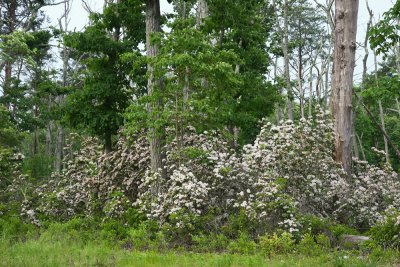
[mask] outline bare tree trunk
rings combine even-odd
[[[147,90],[149,97],[153,95],[155,91],[157,83],[161,88],[161,80],[157,81],[154,75],[154,68],[151,60],[158,55],[158,45],[151,42],[152,35],[161,31],[161,27],[160,5],[159,0],[146,0],[146,44],[147,56],[149,61],[147,66],[148,78]],[[151,162],[151,169],[153,172],[157,172],[164,176],[163,160],[162,149],[164,141],[164,133],[163,129],[158,129],[155,127],[150,127],[149,131]],[[147,107],[149,115],[161,111],[162,105],[160,99],[156,99],[154,103],[149,103]]]
[[[352,131],[352,136],[353,148],[354,156],[357,158],[359,158],[359,153],[356,137],[356,132],[354,123],[355,121],[355,117],[356,115],[354,111],[352,113],[353,119],[352,117],[353,122]]]
[[[335,160],[341,163],[344,170],[349,174],[351,173],[352,163],[351,151],[352,143],[352,128],[353,124],[352,117],[352,108],[353,76],[355,64],[356,38],[359,0],[336,0],[335,5],[335,33],[333,67],[332,94],[332,107],[335,124]]]
[[[383,130],[386,133],[385,127],[384,114],[381,100],[378,100],[379,109],[380,113],[381,126]],[[384,134],[383,138],[384,140],[385,158],[387,163],[390,163],[389,153],[388,148],[388,144],[386,136]]]
[[[366,35],[365,34],[364,45],[364,56],[362,61],[363,63],[362,80],[361,87],[361,91],[362,89],[363,91],[366,80],[367,70],[367,63],[369,55],[368,42],[368,33],[372,23],[373,14],[371,9],[369,8],[368,1],[366,0],[366,4],[369,15],[369,20],[367,24]],[[359,106],[359,101],[356,101],[356,106],[352,112],[353,118],[353,123],[352,127],[353,137],[352,135],[353,143],[353,148],[354,154],[356,158],[359,158],[359,152],[356,138],[357,136],[355,127],[356,115],[356,111],[358,104]],[[365,160],[365,156],[361,142],[361,140],[358,141],[360,141],[360,145],[364,160]]]
[[[332,9],[334,2],[335,4],[335,0],[327,0],[325,1],[325,5],[316,0],[314,0],[315,4],[324,10],[326,14],[327,20],[327,26],[328,24],[330,31],[331,29],[331,45],[329,48],[329,53],[327,54],[330,54],[332,45],[335,43],[335,32],[334,34],[335,26],[334,16],[333,7]],[[321,71],[321,78],[322,80],[322,75],[325,74],[325,82],[324,86],[322,104],[324,105],[325,109],[328,109],[328,98],[331,102],[333,97],[329,98],[329,81],[331,58],[329,55],[327,59],[324,63],[323,67],[326,71]]]
[[[104,146],[105,153],[107,154],[111,152],[112,152],[112,136],[111,132],[106,130],[104,134],[105,145]]]
[[[397,110],[399,114],[400,117],[400,103],[397,97],[396,96],[396,100],[395,98],[396,102]]]
[[[61,173],[63,167],[62,163],[64,158],[64,152],[65,136],[64,127],[63,129],[62,125],[58,124],[57,127],[56,143],[55,152],[55,160],[54,164],[55,170],[57,173]]]
[[[381,123],[381,127],[383,131],[387,134],[385,129],[385,125],[383,109],[381,100],[379,98],[378,102],[380,119]],[[375,50],[373,50],[374,56],[375,77],[375,81],[377,88],[379,88],[378,75],[377,71],[378,71],[376,54]],[[387,163],[390,163],[388,147],[388,142],[385,134],[383,137],[384,141],[385,157]]]
[[[358,100],[361,104],[365,110],[367,114],[373,123],[386,138],[388,143],[392,148],[395,152],[397,158],[400,160],[400,151],[387,134],[386,132],[382,127],[377,121],[371,112],[363,102],[361,98],[355,93],[354,95],[356,96]],[[376,144],[375,146],[377,146]]]
[[[288,98],[288,106],[287,108],[288,112],[288,116],[290,120],[294,121],[293,104],[293,94],[290,80],[289,63],[289,57],[288,53],[289,45],[288,33],[289,29],[288,16],[288,0],[285,0],[284,5],[284,35],[282,44],[282,48],[284,56],[284,75],[286,83]]]
[[[12,74],[12,66],[11,62],[7,61],[6,63],[5,61],[5,71],[4,75],[3,92],[3,97],[6,96],[8,96],[10,93],[11,82]],[[7,108],[11,111],[11,103],[5,103]]]
[[[304,118],[305,116],[305,110],[304,91],[302,80],[302,66],[301,51],[299,51],[299,55],[298,74],[298,86],[299,92],[300,108],[301,118]]]
[[[56,173],[61,173],[63,166],[62,161],[63,163],[64,155],[65,135],[65,131],[62,125],[58,122],[56,126],[57,128],[56,138],[55,155],[55,160],[54,165]],[[69,16],[71,9],[71,0],[67,0],[64,4],[64,11],[62,16],[59,20],[59,29],[67,34],[69,22]],[[68,78],[67,80],[68,72],[68,68],[69,52],[65,44],[63,43],[62,51],[63,55],[63,68],[62,79],[63,87],[68,87]],[[66,96],[62,95],[57,97],[56,101],[59,105],[63,105],[65,101],[65,97]]]
[[[208,6],[205,0],[198,0],[197,3],[197,10],[196,23],[197,27],[199,27],[204,19],[208,16]]]
[[[46,131],[45,151],[47,156],[52,156],[52,133],[53,123],[54,122],[50,121],[47,126]]]
[[[37,155],[39,152],[39,139],[38,130],[36,126],[33,133],[33,140],[32,149],[32,153],[33,155]]]
[[[362,137],[361,135],[361,139],[357,133],[355,134],[357,139],[360,146],[361,153],[363,157],[364,162],[366,159],[366,158],[362,142]]]
[[[328,110],[328,106],[329,88],[329,78],[330,66],[331,64],[330,59],[327,63],[326,67],[325,78],[324,90],[323,97],[323,103],[326,110]]]
[[[313,96],[313,79],[312,74],[313,76],[313,70],[312,72],[313,67],[311,66],[310,72],[309,89],[309,105],[308,116],[310,117],[312,116],[312,112]]]

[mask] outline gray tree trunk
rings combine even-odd
[[[197,3],[197,9],[196,24],[198,28],[202,23],[202,22],[208,15],[208,6],[205,0],[198,0]]]
[[[146,44],[147,56],[149,60],[147,67],[148,75],[148,82],[147,87],[148,95],[151,96],[154,94],[156,86],[161,86],[161,81],[155,79],[154,68],[151,60],[158,55],[158,48],[156,44],[152,43],[151,39],[153,34],[161,31],[161,27],[160,22],[161,18],[160,13],[160,5],[159,0],[146,0]],[[150,127],[149,132],[149,136],[151,160],[151,171],[160,173],[163,177],[164,172],[162,151],[163,143],[163,129],[157,129],[154,127]],[[157,113],[161,108],[162,104],[160,100],[156,100],[153,102],[148,104],[147,108],[149,114]]]
[[[290,80],[289,63],[289,57],[288,53],[289,45],[288,30],[289,32],[288,13],[288,0],[285,0],[284,5],[284,35],[282,43],[282,48],[284,56],[284,75],[286,83],[288,98],[288,106],[287,108],[288,112],[288,116],[290,120],[294,121],[293,104],[293,94]]]
[[[390,163],[389,153],[388,148],[388,142],[386,136],[387,134],[385,128],[385,125],[384,114],[381,100],[379,98],[378,102],[381,125],[382,130],[386,133],[386,135],[383,136],[384,143],[385,155],[386,163]],[[375,81],[377,88],[379,88],[378,75],[378,69],[377,62],[376,53],[377,52],[373,51],[374,55],[374,59],[375,77]]]
[[[352,110],[353,76],[355,64],[356,41],[358,9],[359,4],[359,0],[336,0],[335,5],[335,35],[334,44],[333,67],[332,92],[332,107],[335,125],[335,160],[341,163],[344,170],[349,174],[351,173],[352,163],[352,128],[353,124],[352,117]]]
[[[65,132],[63,126],[58,122],[56,126],[57,128],[56,138],[55,153],[55,157],[54,168],[57,173],[61,173],[63,166],[64,153],[65,137]],[[59,20],[59,27],[61,31],[66,32],[68,31],[69,20],[69,16],[71,9],[71,3],[69,0],[64,2],[64,11],[62,16]],[[68,86],[68,78],[67,80],[68,72],[68,68],[69,52],[65,44],[63,44],[63,71],[62,78],[63,86],[66,87]],[[63,105],[65,101],[65,95],[60,95],[62,96],[57,97],[56,101],[59,105]]]
[[[53,139],[52,141],[53,124],[53,121],[50,121],[47,126],[46,131],[45,149],[46,154],[47,156],[51,156],[53,155],[52,148]]]

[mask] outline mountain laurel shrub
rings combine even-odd
[[[246,145],[239,151],[232,149],[228,141],[220,132],[212,131],[199,134],[190,126],[177,140],[170,129],[166,140],[171,140],[164,148],[166,153],[164,178],[150,171],[150,157],[146,135],[142,133],[126,138],[121,134],[115,150],[107,154],[102,154],[102,149],[95,137],[83,139],[81,150],[68,153],[65,171],[52,177],[45,183],[37,188],[24,205],[25,214],[29,212],[31,218],[53,218],[66,220],[76,215],[92,216],[96,215],[119,218],[132,208],[139,210],[144,216],[166,229],[186,229],[186,237],[190,236],[190,231],[198,227],[203,231],[215,231],[219,229],[227,229],[232,217],[245,216],[253,237],[279,228],[295,236],[303,229],[302,219],[305,215],[315,216],[360,227],[369,227],[381,220],[386,210],[400,208],[400,189],[399,176],[388,166],[379,167],[370,165],[366,162],[354,160],[354,173],[349,177],[332,157],[334,140],[333,129],[329,114],[320,111],[312,118],[302,119],[296,124],[290,121],[282,122],[276,125],[263,121],[261,130],[253,144]]]

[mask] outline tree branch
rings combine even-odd
[[[367,113],[374,125],[379,129],[382,134],[386,137],[387,141],[392,148],[395,152],[398,159],[400,160],[400,151],[392,141],[390,137],[388,136],[386,132],[382,127],[377,121],[371,112],[366,106],[360,96],[357,95],[356,92],[353,91],[353,93],[356,97],[359,102],[363,107]]]

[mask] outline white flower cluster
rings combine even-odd
[[[254,144],[245,146],[240,167],[242,171],[239,175],[247,180],[249,187],[253,194],[246,194],[248,204],[246,208],[248,215],[262,220],[270,220],[277,216],[281,218],[280,224],[285,226],[289,231],[294,232],[299,225],[295,221],[296,210],[306,213],[332,217],[340,211],[340,199],[344,199],[347,184],[344,171],[332,160],[333,130],[327,114],[320,112],[315,118],[307,120],[303,119],[296,125],[291,121],[281,122],[278,126],[265,123]]]
[[[137,203],[146,213],[149,218],[157,220],[161,222],[166,222],[171,215],[179,225],[183,226],[179,216],[189,214],[194,216],[198,216],[202,214],[208,204],[209,188],[207,183],[198,180],[194,174],[189,169],[184,166],[180,166],[178,169],[174,170],[171,176],[166,179],[162,179],[157,175],[148,175],[141,187],[142,192],[139,196]]]
[[[99,211],[113,217],[122,215],[132,204],[140,208],[149,218],[162,223],[171,223],[183,228],[188,217],[196,217],[206,214],[211,210],[219,212],[215,216],[215,224],[220,225],[231,215],[243,211],[250,218],[265,224],[279,226],[292,233],[297,232],[300,226],[298,214],[312,214],[358,225],[371,225],[377,222],[386,209],[400,209],[400,191],[399,176],[387,166],[380,168],[356,160],[354,164],[354,173],[350,178],[332,158],[334,139],[332,125],[328,114],[321,111],[314,118],[302,119],[297,125],[290,121],[275,125],[265,122],[253,145],[245,145],[241,152],[234,151],[223,136],[215,131],[196,134],[193,128],[186,129],[184,134],[166,145],[165,170],[166,175],[162,178],[160,174],[150,172],[150,157],[146,135],[142,134],[134,137],[129,141],[121,136],[116,149],[109,154],[101,155],[101,148],[96,140],[91,138],[85,140],[79,152],[73,152],[70,145],[67,159],[66,172],[52,178],[45,184],[36,189],[37,199],[31,204],[36,208],[26,207],[26,211],[32,210],[41,212],[48,215],[67,218],[77,213],[91,214]],[[173,132],[167,131],[168,136],[174,136]]]
[[[175,140],[166,147],[167,154],[166,161],[166,175],[165,179],[161,179],[160,175],[149,172],[143,179],[139,188],[140,194],[136,204],[142,208],[149,218],[154,219],[162,223],[166,222],[175,224],[184,227],[187,217],[197,217],[206,213],[212,208],[216,208],[220,209],[222,214],[228,214],[233,205],[237,190],[242,188],[236,180],[236,175],[231,175],[234,165],[238,163],[238,159],[234,151],[230,149],[228,144],[221,135],[216,132],[206,132],[202,134],[197,134],[190,127],[180,144]]]
[[[400,202],[399,198],[400,194],[400,182],[399,175],[396,173],[387,165],[382,168],[370,165],[367,162],[354,160],[355,165],[354,172],[351,178],[352,184],[352,191],[348,199],[349,205],[353,208],[349,210],[350,217],[354,224],[372,225],[381,220],[385,211],[395,209],[400,210]]]

